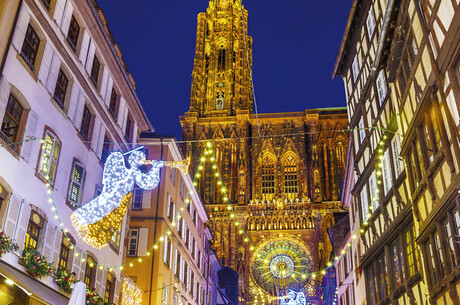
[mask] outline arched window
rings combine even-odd
[[[225,71],[226,53],[226,51],[223,45],[219,48],[218,61],[218,72],[222,72]]]
[[[273,159],[269,156],[265,156],[263,159],[262,166],[262,198],[268,200],[270,200],[274,198],[275,190],[275,163]]]
[[[289,199],[295,199],[297,194],[298,194],[298,182],[297,167],[297,163],[293,155],[289,155],[285,158],[284,163],[284,190],[285,196]]]

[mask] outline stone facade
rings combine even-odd
[[[213,232],[213,246],[222,265],[229,266],[239,273],[239,298],[241,303],[275,296],[284,295],[288,286],[302,290],[309,295],[309,301],[316,305],[321,303],[320,277],[302,279],[302,274],[313,272],[325,267],[332,249],[326,229],[335,223],[335,212],[340,212],[341,187],[344,179],[345,159],[348,143],[348,135],[346,131],[348,124],[345,108],[315,109],[289,113],[255,114],[253,108],[250,67],[252,63],[252,39],[247,34],[247,12],[241,5],[241,1],[210,1],[207,11],[198,15],[197,43],[194,64],[190,110],[180,119],[183,130],[183,153],[192,158],[192,174],[197,169],[208,141],[212,143],[218,168],[228,195],[228,202],[222,199],[219,182],[214,176],[214,168],[204,166],[201,179],[196,183],[210,217],[207,224]],[[285,253],[285,257],[299,254],[304,261],[302,270],[296,270],[294,277],[261,276],[256,270],[261,263],[259,253],[264,253],[264,261],[270,261],[276,257],[268,250],[276,245],[285,248],[298,249],[298,253]],[[236,223],[241,224],[254,246],[249,246]],[[235,215],[229,211],[228,203],[232,205]]]

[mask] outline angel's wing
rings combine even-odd
[[[125,163],[123,155],[119,152],[114,152],[110,154],[105,163],[103,174],[103,178],[102,183],[105,186],[109,186],[110,181],[118,181],[126,177],[128,169],[125,167]]]

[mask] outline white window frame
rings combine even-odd
[[[54,182],[57,170],[58,161],[61,149],[61,145],[58,140],[56,135],[52,132],[48,130],[45,134],[45,138],[44,142],[42,146],[40,161],[38,169],[39,174],[53,182]],[[55,165],[54,172],[51,176],[51,166],[54,162]],[[57,144],[57,157],[55,158],[53,157],[55,149]],[[48,141],[48,136],[52,142],[50,144]]]
[[[377,191],[378,188],[377,183],[377,179],[375,171],[373,171],[369,178],[369,185],[370,193],[372,204],[372,211],[374,211],[379,207],[379,203]],[[375,200],[372,199],[375,198]]]
[[[364,121],[363,117],[361,117],[359,122],[358,125],[359,130],[357,131],[359,132],[360,144],[362,144],[366,136],[365,132]]]
[[[386,195],[391,188],[393,184],[391,167],[390,154],[390,147],[385,150],[383,161],[382,172],[382,178],[384,186],[384,195]]]
[[[402,159],[401,161],[400,155],[401,151],[401,147],[399,134],[395,133],[391,141],[391,145],[393,156],[394,162],[394,166],[396,177],[397,179],[402,172],[403,172],[404,168],[404,163]]]
[[[167,255],[168,249],[168,238],[166,235],[163,242],[163,261],[167,266],[168,264],[168,259]]]
[[[86,173],[84,165],[79,162],[75,160],[74,161],[72,167],[72,169],[69,186],[68,195],[67,200],[75,207],[79,207],[81,202],[84,182]],[[81,182],[77,182],[75,179],[74,181],[76,166],[78,166],[82,168],[81,178]],[[78,190],[77,200],[75,201],[71,199],[72,190],[74,185],[78,186],[79,192]]]
[[[161,305],[167,305],[168,293],[168,286],[165,284],[163,284],[162,295],[162,301]]]
[[[373,9],[373,8],[371,5],[366,21],[367,29],[369,40],[371,40],[375,29],[376,24],[375,17]]]
[[[386,96],[387,96],[388,90],[385,74],[384,70],[382,69],[379,73],[376,82],[378,98],[380,106],[382,105],[385,100]]]
[[[363,221],[367,221],[367,216],[369,213],[369,203],[367,191],[367,187],[365,184],[363,188],[361,191],[360,195],[361,203],[361,207],[363,219]]]
[[[137,252],[139,241],[139,229],[130,229],[128,233],[127,253],[127,256],[132,257],[137,256]],[[130,249],[131,241],[132,240],[136,240],[136,245],[135,249]],[[129,251],[134,251],[134,255],[133,253]],[[136,234],[132,234],[135,232],[136,232]]]
[[[358,54],[356,54],[353,60],[352,67],[353,80],[355,83],[359,75],[360,70],[359,69]]]

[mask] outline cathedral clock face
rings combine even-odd
[[[251,267],[251,272],[254,280],[258,286],[268,292],[285,290],[294,288],[299,289],[304,288],[306,279],[305,275],[311,272],[311,262],[307,251],[305,248],[293,241],[280,239],[271,241],[262,246],[257,253]]]

